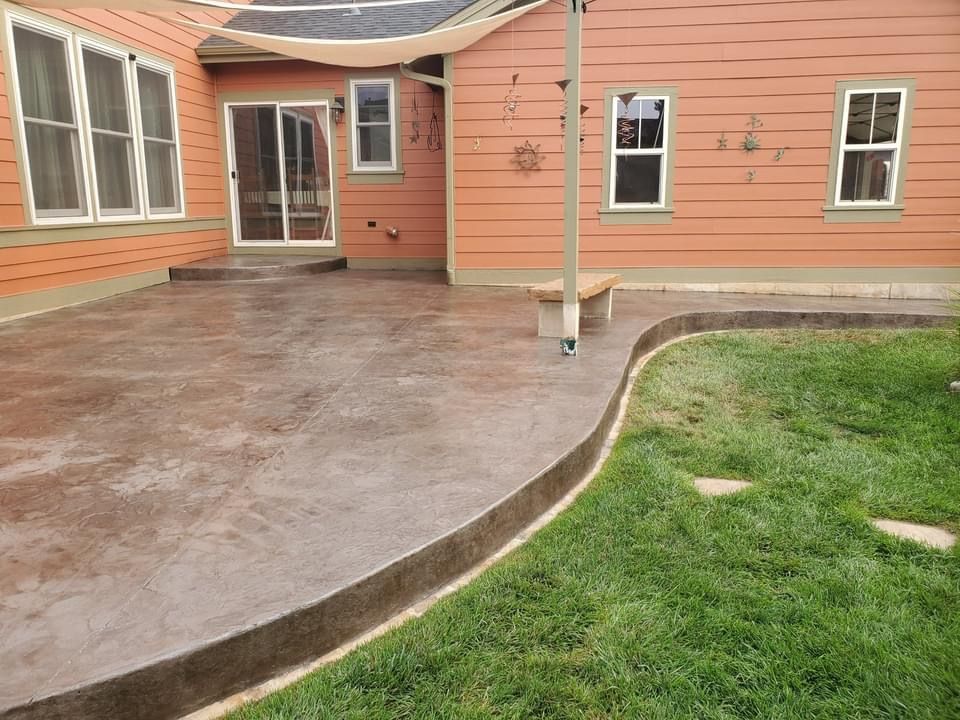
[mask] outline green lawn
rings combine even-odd
[[[944,392],[956,364],[955,342],[946,331],[862,332],[794,332],[712,334],[674,345],[655,357],[639,377],[623,433],[600,475],[568,511],[469,586],[437,604],[430,612],[230,718],[458,718],[759,718],[960,718],[960,550],[938,551],[882,535],[867,523],[868,515],[920,521],[960,530],[960,396]],[[750,479],[755,487],[734,496],[702,499],[691,486],[693,475]]]

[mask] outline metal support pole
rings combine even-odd
[[[577,289],[579,238],[580,170],[581,89],[580,84],[581,66],[582,0],[566,0],[569,4],[567,11],[565,39],[565,75],[570,81],[566,88],[567,102],[567,113],[564,140],[564,202],[563,277],[563,327],[565,351],[575,354],[577,340],[579,336],[579,311]]]

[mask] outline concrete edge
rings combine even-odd
[[[102,679],[1,711],[0,720],[80,720],[118,716],[130,720],[177,718],[324,655],[386,621],[477,566],[506,545],[577,486],[601,457],[604,441],[617,419],[620,403],[631,382],[631,370],[641,356],[678,337],[722,330],[797,329],[900,329],[940,327],[952,321],[950,315],[926,313],[754,310],[692,312],[667,317],[643,332],[635,342],[620,377],[592,430],[572,449],[527,482],[461,526],[378,569],[345,588],[255,626],[130,671]]]
[[[345,257],[329,257],[317,256],[301,263],[242,267],[193,267],[189,264],[170,267],[170,280],[177,282],[188,281],[192,282],[199,281],[228,282],[279,279],[320,274],[346,268],[348,263]]]

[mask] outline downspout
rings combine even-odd
[[[399,68],[402,75],[410,79],[442,88],[444,92],[444,134],[445,176],[446,240],[446,270],[448,284],[455,284],[455,228],[454,143],[453,122],[454,114],[452,77],[453,73],[453,55],[443,55],[444,77],[428,75],[414,71],[407,63],[400,63]]]

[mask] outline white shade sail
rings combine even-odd
[[[37,8],[56,9],[82,9],[89,8],[149,12],[177,12],[210,10],[214,9],[235,11],[252,10],[268,13],[284,13],[323,10],[351,9],[358,5],[351,0],[313,4],[293,5],[252,5],[224,0],[26,0],[22,1],[16,0],[18,4],[26,5]],[[360,7],[383,7],[440,2],[444,0],[361,0]]]
[[[168,21],[230,39],[251,47],[293,58],[331,65],[347,67],[376,67],[408,62],[427,55],[452,53],[465,49],[498,28],[532,9],[544,4],[549,0],[539,0],[528,5],[483,19],[447,28],[416,34],[383,39],[359,40],[298,38],[249,32],[195,22],[179,17],[164,16]],[[21,4],[50,9],[95,8],[147,12],[197,10],[211,7],[248,10],[252,7],[213,0],[30,0]],[[302,12],[306,6],[272,6]],[[366,5],[362,0],[356,5],[361,8]],[[267,6],[256,6],[257,11]]]

